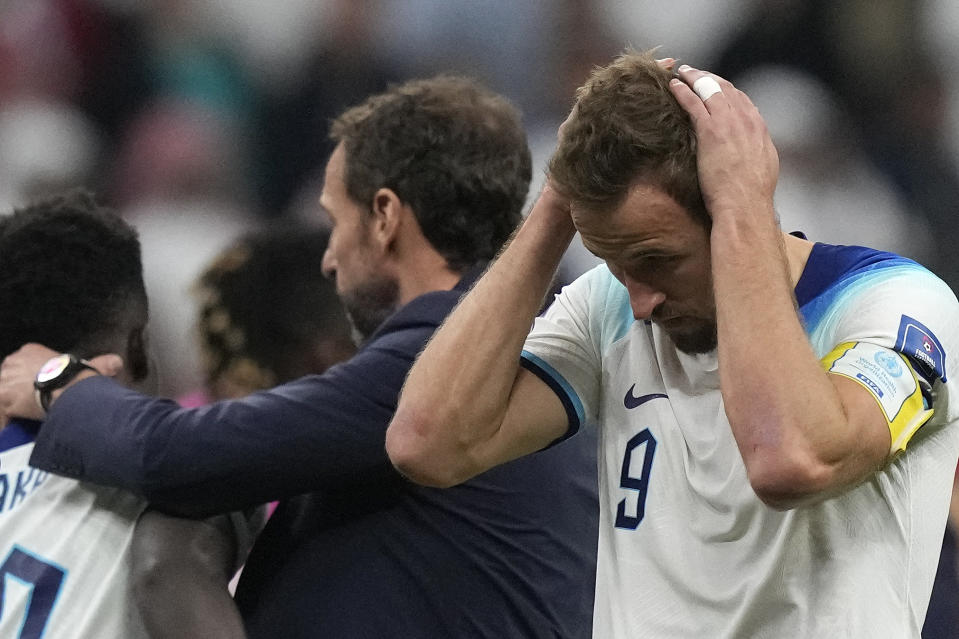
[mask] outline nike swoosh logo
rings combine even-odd
[[[661,398],[668,399],[668,395],[661,393],[656,393],[648,394],[637,397],[633,395],[635,383],[627,392],[624,398],[624,406],[628,409],[633,409],[651,400]]]

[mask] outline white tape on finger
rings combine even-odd
[[[692,88],[704,102],[717,93],[721,93],[721,88],[718,82],[711,76],[702,76],[693,83]]]

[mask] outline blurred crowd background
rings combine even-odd
[[[196,306],[190,292],[196,277],[219,251],[249,230],[295,223],[324,224],[317,203],[323,164],[332,147],[326,138],[329,118],[391,82],[448,71],[470,74],[511,98],[522,109],[540,178],[575,90],[595,64],[603,64],[627,46],[644,49],[660,46],[661,54],[724,75],[748,92],[765,116],[783,160],[777,205],[784,227],[833,243],[854,243],[895,250],[921,261],[959,289],[959,225],[955,220],[959,196],[959,81],[952,68],[959,57],[959,1],[943,0],[0,0],[0,209],[7,210],[54,189],[84,184],[125,215],[140,230],[151,306],[153,351],[160,372],[155,391],[175,397],[203,383],[194,334]],[[573,247],[564,268],[569,278],[592,264],[589,255]]]

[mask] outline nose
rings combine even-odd
[[[324,276],[331,280],[335,278],[336,270],[336,261],[331,251],[328,247],[324,253],[321,263],[321,269]]]
[[[655,287],[647,283],[639,281],[626,277],[624,283],[627,289],[633,314],[636,319],[646,319],[650,318],[655,309],[666,299],[666,295]]]

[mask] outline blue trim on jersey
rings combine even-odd
[[[816,243],[813,248],[801,277],[795,289],[797,301],[808,334],[813,335],[833,308],[842,306],[846,300],[856,296],[864,289],[871,287],[879,281],[904,273],[929,272],[916,262],[891,253],[855,246],[838,246]],[[911,363],[913,370],[931,384],[938,378],[945,382],[945,351],[940,341],[927,327],[913,318],[902,315],[896,341],[892,348],[906,357]]]
[[[831,307],[872,284],[876,277],[887,278],[895,272],[926,270],[913,261],[894,254],[856,246],[837,246],[818,243],[814,246],[795,290],[797,302],[808,333],[813,334]]]
[[[13,420],[5,427],[0,431],[0,453],[35,441],[37,435],[40,427],[40,422],[29,420]]]
[[[42,566],[42,573],[32,575],[35,578],[31,581],[10,572],[0,575],[0,579],[9,576],[30,589],[30,594],[28,598],[27,613],[23,619],[17,636],[26,636],[24,632],[28,622],[32,622],[30,629],[30,636],[36,636],[40,639],[46,636],[49,620],[55,609],[63,592],[63,585],[69,574],[69,570],[60,564],[49,560],[16,543],[14,543],[3,563],[5,568],[18,551],[23,556],[33,560],[33,565],[29,567]],[[36,607],[43,607],[48,604],[39,619],[35,617],[31,618],[30,612]],[[50,595],[49,590],[53,590],[53,599],[48,601],[41,598]],[[41,597],[40,602],[33,602],[34,597]],[[18,562],[22,567],[24,562]]]
[[[593,269],[598,272],[597,278],[601,278],[597,287],[606,286],[603,304],[605,311],[602,315],[603,326],[601,332],[603,342],[601,346],[604,351],[612,344],[626,336],[635,321],[627,289],[621,282],[612,275],[606,264],[602,264]]]
[[[874,265],[890,262],[915,263],[898,255],[865,247],[855,246],[832,245],[820,243],[815,243],[795,289],[798,306],[804,306],[846,275],[867,269]]]
[[[569,428],[566,434],[553,443],[556,443],[570,437],[577,432],[585,420],[585,412],[581,401],[570,384],[553,368],[545,361],[531,352],[522,350],[520,364],[547,384],[561,400],[569,421]]]
[[[622,290],[621,296],[619,294],[620,312],[612,315],[618,318],[616,325],[611,327],[610,337],[612,338],[609,343],[613,343],[626,336],[635,321],[629,297],[628,292],[624,286],[610,274],[614,284],[619,286]]]

